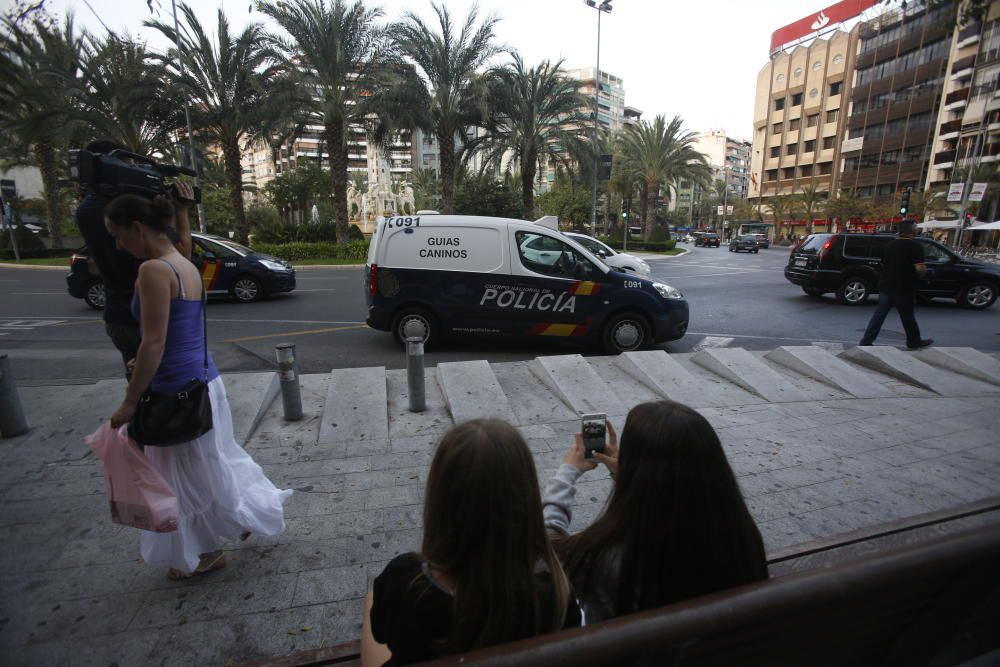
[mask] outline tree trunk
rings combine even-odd
[[[656,208],[656,202],[659,190],[659,182],[648,183],[645,189],[644,210],[642,225],[643,241],[649,241],[654,227],[654,223],[653,219]]]
[[[345,127],[342,121],[336,120],[328,123],[325,128],[325,139],[329,153],[330,167],[330,174],[334,204],[334,213],[336,228],[337,243],[347,243],[349,224],[347,195],[348,167],[347,147],[344,140]],[[380,214],[377,209],[374,213],[376,217]],[[366,224],[368,220],[362,220],[362,225]],[[367,187],[371,188],[373,184],[369,183]]]
[[[449,132],[443,132],[439,129],[437,136],[439,142],[441,177],[442,214],[454,214],[453,197],[455,165],[454,140],[453,134]]]
[[[223,146],[223,152],[224,168],[229,186],[230,201],[235,215],[235,240],[242,244],[249,244],[249,226],[246,217],[242,193],[242,173],[241,156],[238,143],[235,139]]]
[[[526,158],[522,160],[522,173],[521,177],[522,193],[522,215],[524,219],[533,221],[535,219],[534,202],[534,180],[537,170],[537,158],[533,151]]]
[[[59,196],[57,180],[57,172],[55,162],[55,151],[50,144],[38,143],[34,148],[36,158],[42,178],[50,238],[52,248],[63,248],[63,242],[61,232],[61,222],[59,214]]]

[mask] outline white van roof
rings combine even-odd
[[[544,216],[534,221],[534,223],[545,227],[550,229],[554,231],[559,231],[559,224],[558,217],[550,215],[548,216]]]

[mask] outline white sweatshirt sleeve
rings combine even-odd
[[[563,463],[551,478],[545,488],[542,500],[544,522],[547,529],[567,535],[572,518],[572,508],[575,504],[575,482],[583,473],[574,466]]]

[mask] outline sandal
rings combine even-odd
[[[174,581],[186,580],[195,576],[222,569],[227,565],[224,552],[220,550],[219,551],[203,554],[198,567],[193,572],[185,572],[174,568],[170,568],[167,574],[167,578]]]

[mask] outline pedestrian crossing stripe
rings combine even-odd
[[[600,283],[592,281],[576,281],[567,292],[572,295],[586,296],[591,295],[597,295],[600,290]]]
[[[214,262],[205,262],[202,268],[202,278],[206,291],[212,290],[215,286],[218,276],[218,265]]]
[[[588,330],[587,325],[583,324],[561,323],[540,323],[533,326],[529,332],[529,335],[565,337],[570,337],[585,336]]]

